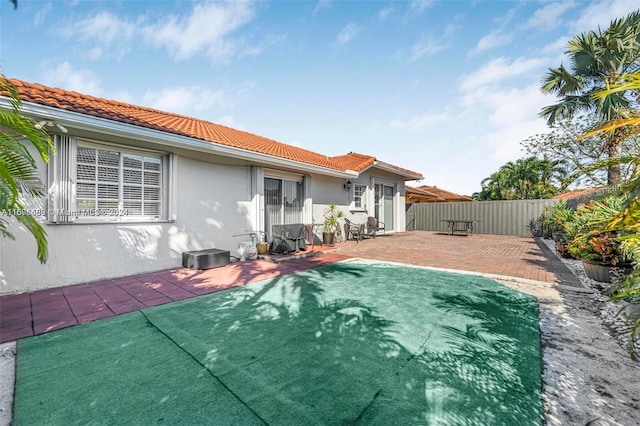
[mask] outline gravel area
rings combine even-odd
[[[550,293],[547,298],[540,298],[540,322],[543,359],[543,395],[546,411],[545,422],[550,425],[640,425],[640,362],[631,358],[627,350],[629,342],[625,317],[616,315],[624,305],[610,302],[603,293],[609,286],[589,279],[584,271],[580,260],[561,259],[566,266],[579,278],[584,287],[584,291],[576,291],[568,287],[556,286],[557,298]],[[556,253],[553,240],[543,240],[552,251]]]
[[[604,283],[590,279],[585,272],[581,260],[563,258],[556,254],[555,243],[553,240],[542,240],[571,271],[581,282],[585,288],[593,292],[592,297],[596,311],[603,323],[610,331],[611,336],[628,350],[631,345],[640,356],[640,342],[637,337],[632,343],[629,338],[629,334],[630,328],[627,319],[627,313],[634,315],[638,314],[625,302],[611,302],[609,298],[605,294],[611,289],[612,284]],[[622,315],[617,315],[621,310],[625,310]]]

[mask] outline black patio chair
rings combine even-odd
[[[375,238],[378,232],[378,231],[382,231],[384,235],[385,231],[385,224],[374,217],[368,217],[366,225],[366,234],[371,236]]]
[[[364,224],[356,224],[350,221],[349,219],[345,218],[345,234],[347,239],[355,239],[357,243],[363,238],[364,230]]]

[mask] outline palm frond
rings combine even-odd
[[[578,111],[582,109],[589,109],[593,102],[589,96],[572,96],[563,98],[561,101],[555,104],[544,107],[539,114],[540,117],[547,119],[547,124],[551,125],[566,118],[573,117],[576,113]]]
[[[0,111],[0,124],[3,128],[3,134],[8,137],[18,140],[24,139],[29,141],[36,149],[39,156],[46,162],[48,161],[50,152],[54,152],[55,148],[52,139],[44,129],[36,129],[32,120],[22,116],[18,113],[8,113]]]
[[[563,66],[558,67],[560,68],[551,69],[543,76],[541,89],[543,93],[556,94],[561,96],[574,95],[581,92],[585,85],[584,79],[573,74]]]
[[[18,113],[21,105],[21,100],[17,89],[4,75],[0,74],[0,96],[6,97],[9,101],[12,107],[13,112]]]
[[[598,40],[598,36],[595,32],[591,31],[579,35],[575,37],[568,42],[568,50],[566,53],[570,54],[571,67],[577,75],[586,76],[593,76],[598,65],[598,48],[597,44]]]
[[[640,73],[632,73],[614,77],[613,81],[608,83],[606,87],[601,89],[593,94],[592,96],[597,99],[606,97],[613,93],[617,93],[629,91],[640,90]]]
[[[46,163],[49,159],[49,153],[54,151],[54,145],[52,140],[45,130],[36,128],[34,121],[24,116],[20,112],[21,102],[18,90],[12,85],[10,81],[0,74],[0,95],[8,100],[11,106],[11,111],[0,111],[0,209],[6,212],[31,233],[37,243],[37,257],[41,263],[45,263],[48,257],[48,249],[47,236],[45,231],[35,218],[27,214],[10,215],[13,210],[26,212],[20,200],[21,195],[32,197],[41,197],[45,195],[46,190],[38,174],[37,164],[28,147],[33,147],[42,160]],[[16,239],[9,229],[9,221],[0,218],[0,235],[7,238]]]
[[[16,149],[17,150],[6,149],[6,146],[0,145],[0,186],[15,189],[11,191],[15,199],[19,193],[23,193],[37,197],[44,195],[45,191],[44,187],[38,175],[37,169],[31,157],[26,150]]]
[[[629,133],[633,132],[633,128],[640,125],[640,114],[626,119],[615,119],[608,121],[588,132],[582,135],[577,138],[578,140],[582,140],[592,136],[604,133],[611,133],[616,130],[624,128],[628,128]]]
[[[18,215],[14,218],[23,225],[34,237],[37,245],[37,257],[40,262],[44,264],[48,258],[48,252],[47,235],[45,230],[35,218],[29,215]],[[24,207],[20,203],[16,204],[16,209],[24,210]]]
[[[8,238],[12,240],[15,240],[15,236],[8,230],[8,223],[5,219],[1,218],[0,219],[0,235],[5,238]]]

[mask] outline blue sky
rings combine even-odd
[[[468,195],[480,189],[480,182],[506,162],[522,157],[521,140],[546,130],[545,122],[537,117],[540,109],[556,100],[539,92],[540,79],[549,67],[557,67],[565,59],[566,42],[579,32],[606,27],[612,19],[622,17],[638,8],[637,0],[583,1],[267,1],[251,2],[70,0],[40,1],[20,0],[16,12],[8,1],[0,0],[0,65],[6,76],[192,116],[234,127],[331,156],[352,151],[376,156],[380,160],[420,172],[426,177],[421,183]]]

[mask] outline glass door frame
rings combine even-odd
[[[397,185],[395,183],[383,180],[379,180],[375,179],[373,186],[374,209],[373,216],[380,221],[384,223],[387,230],[395,230],[396,212],[396,189]],[[389,212],[385,211],[384,199],[385,188],[391,188],[392,195],[391,196],[391,211]],[[390,216],[391,220],[387,223]]]

